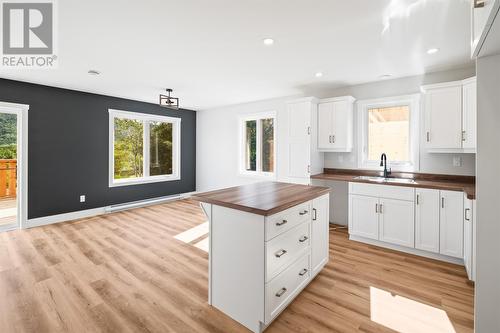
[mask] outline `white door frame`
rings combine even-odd
[[[17,185],[18,189],[17,204],[17,226],[9,229],[25,228],[27,222],[28,192],[28,145],[28,115],[29,105],[12,103],[0,102],[0,113],[17,114]],[[10,229],[2,230],[1,231],[5,231]]]

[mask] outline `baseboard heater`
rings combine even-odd
[[[112,205],[105,208],[106,213],[108,213],[135,208],[146,206],[174,200],[178,200],[186,197],[186,195],[179,194],[175,195],[142,200],[121,204]]]

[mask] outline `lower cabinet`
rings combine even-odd
[[[317,274],[324,266],[328,262],[329,256],[329,196],[327,195],[312,200],[312,210],[311,233],[311,264],[313,275]]]
[[[381,198],[379,201],[379,240],[390,243],[410,247],[414,247],[414,206],[413,202],[407,201]]]
[[[435,253],[439,253],[440,249],[439,247],[440,237],[440,223],[439,219],[440,215],[440,206],[439,202],[440,198],[440,190],[418,188],[416,189],[415,210],[415,248]]]
[[[440,191],[440,254],[459,258],[463,258],[463,234],[464,230],[463,223],[463,193],[456,191]]]
[[[475,246],[474,242],[473,201],[467,199],[462,192],[396,186],[349,183],[349,234],[355,236],[383,242],[379,245],[390,244],[401,246],[400,250],[404,251],[404,247],[433,253],[439,255],[431,257],[444,259],[450,257],[463,259],[470,279],[474,279],[474,262]],[[424,255],[426,253],[408,250],[409,252]]]

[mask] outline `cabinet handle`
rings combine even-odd
[[[332,143],[335,143],[335,135],[332,135]]]
[[[284,288],[282,288],[274,295],[277,297],[281,297],[287,290],[287,289],[283,287]]]
[[[303,276],[308,272],[308,270],[304,268],[305,269],[300,270],[302,271],[298,273],[300,274],[298,275]]]
[[[445,206],[445,199],[443,196],[441,199],[441,207],[444,208]]]
[[[312,220],[315,221],[317,220],[317,212],[316,208],[313,208],[313,216]]]
[[[376,204],[375,207],[375,212],[378,213],[378,204]]]
[[[299,212],[299,215],[305,215],[309,212],[306,210]]]
[[[303,236],[303,237],[299,239],[299,242],[303,243],[304,242],[309,238],[307,236]]]
[[[379,211],[381,215],[383,212],[383,206],[381,203],[379,206]]]
[[[462,131],[462,141],[466,141],[466,131]]]
[[[287,251],[283,249],[279,250],[279,251],[275,253],[275,257],[279,258],[283,256],[283,255],[287,253]]]
[[[429,142],[430,142],[430,133],[428,130],[426,133],[426,141]]]
[[[329,143],[332,143],[332,139],[330,134],[329,137]]]
[[[281,226],[287,223],[289,221],[285,220],[280,221],[282,222],[278,222],[277,221],[276,226]]]
[[[484,0],[474,0],[474,8],[483,8],[485,4]]]
[[[465,215],[464,217],[466,221],[470,221],[470,218],[468,217],[468,213],[470,210],[470,208],[466,208],[465,211],[464,215]]]
[[[416,204],[419,205],[419,194],[417,194],[416,197]]]

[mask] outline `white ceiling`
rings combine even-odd
[[[157,103],[158,95],[164,88],[171,87],[184,108],[203,109],[264,99],[299,94],[312,88],[336,87],[380,80],[379,75],[388,74],[400,77],[462,66],[470,61],[470,0],[185,0],[179,1],[159,0],[126,1],[120,0],[58,0],[58,49],[59,67],[54,70],[0,70],[1,77],[153,102]],[[276,39],[274,46],[263,46],[262,39],[268,37]],[[91,76],[86,73],[91,68],[102,72],[101,76]],[[441,49],[437,54],[427,55],[426,50],[433,47]],[[323,78],[316,78],[314,74],[319,71],[323,72]]]

